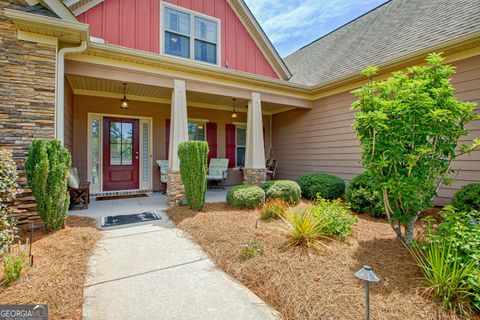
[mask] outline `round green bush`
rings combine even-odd
[[[287,180],[276,180],[274,181],[269,181],[263,184],[262,188],[265,192],[267,199],[282,199],[291,205],[296,205],[300,203],[301,195],[301,189],[299,185],[295,181]]]
[[[463,211],[468,212],[476,210],[476,211],[480,211],[480,183],[474,183],[463,186],[459,189],[455,194],[453,198],[453,206],[457,209]]]
[[[345,192],[345,185],[344,181],[340,178],[329,174],[318,172],[314,172],[312,173],[308,173],[301,177],[297,179],[297,183],[298,183],[301,189],[301,194],[305,197],[311,199],[316,198],[317,195],[325,199],[335,199],[341,197]]]
[[[251,185],[238,185],[230,188],[227,193],[226,199],[228,204],[236,207],[252,209],[257,208],[261,204],[265,202],[265,192],[259,187]]]
[[[372,183],[372,178],[368,173],[364,172],[365,173],[360,174],[353,178],[347,188],[345,196],[350,205],[351,209],[352,209],[360,213],[367,213],[372,216],[377,217],[381,217],[385,215],[385,211],[383,205],[383,201],[379,192],[374,190]]]

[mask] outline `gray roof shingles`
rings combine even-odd
[[[21,8],[17,9],[17,10],[30,13],[46,16],[50,17],[59,18],[57,15],[48,9],[44,7],[40,4],[37,4],[32,6],[28,6]]]
[[[307,85],[318,85],[357,73],[366,66],[381,64],[471,32],[480,30],[480,0],[392,0],[295,52],[284,59],[293,76],[289,81]]]

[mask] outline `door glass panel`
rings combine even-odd
[[[92,137],[92,144],[91,148],[92,148],[91,152],[92,156],[91,161],[92,161],[91,165],[92,171],[91,176],[92,174],[92,184],[96,184],[98,182],[99,178],[99,151],[100,153],[99,144],[99,120],[97,119],[93,119],[91,123]]]
[[[110,165],[132,165],[133,161],[133,123],[111,122],[109,131],[110,135]]]
[[[149,128],[149,124],[144,122],[143,126],[142,153],[142,163],[143,181],[148,181],[149,179]]]
[[[121,147],[122,153],[122,160],[121,164],[124,165],[132,165],[133,161],[133,124],[131,123],[122,123],[122,149]]]

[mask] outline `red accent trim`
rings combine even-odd
[[[103,138],[103,191],[126,190],[139,189],[139,119],[114,118],[104,117]],[[110,123],[112,122],[131,123],[133,127],[133,136],[132,165],[110,165]]]
[[[217,124],[212,122],[207,122],[207,127],[206,125],[207,131],[207,136],[206,138],[209,146],[208,163],[210,163],[210,159],[212,158],[216,158],[217,156]]]
[[[160,25],[161,21],[160,12],[160,0],[105,0],[77,17],[79,21],[88,24],[90,35],[100,38],[105,39],[107,43],[156,53],[160,53]],[[231,7],[226,0],[166,0],[166,2],[192,10],[221,20],[221,46],[222,60],[219,65],[225,68],[225,64],[228,60],[229,68],[274,78],[278,78],[274,70]]]
[[[225,125],[226,141],[226,158],[230,159],[229,160],[229,164],[228,167],[230,168],[235,167],[236,143],[236,129],[235,125],[231,124],[227,124]]]
[[[169,148],[170,130],[170,119],[166,119],[166,144],[165,142],[166,148],[166,154],[165,159],[167,159],[168,161],[169,155]]]

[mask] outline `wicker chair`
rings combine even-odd
[[[156,162],[160,169],[160,179],[161,183],[166,184],[168,180],[168,160],[156,160]],[[166,190],[162,193],[165,195],[166,194]]]
[[[208,172],[206,176],[207,183],[209,183],[209,189],[224,189],[224,186],[218,186],[219,182],[227,179],[228,165],[229,159],[212,158],[209,165]]]

